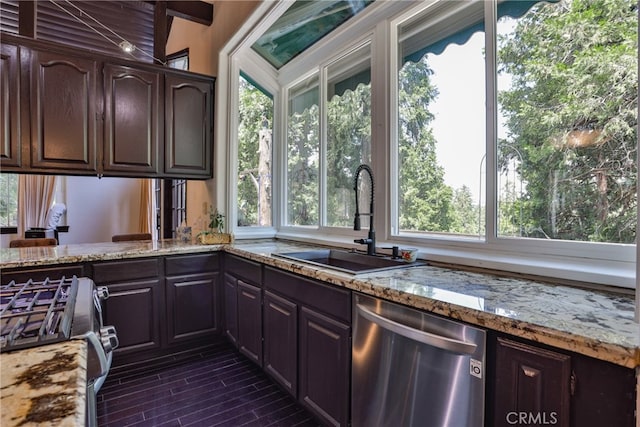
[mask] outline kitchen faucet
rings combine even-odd
[[[354,185],[356,206],[354,222],[354,230],[358,231],[361,230],[360,219],[360,215],[365,215],[370,216],[368,237],[365,239],[358,239],[354,240],[354,243],[365,244],[367,245],[367,255],[375,255],[375,242],[374,219],[374,179],[372,170],[367,164],[361,164],[356,170],[355,174]],[[362,171],[366,171],[369,175],[371,183],[370,192],[370,206],[369,213],[365,213],[361,214],[359,211],[358,198],[358,182],[359,176]]]

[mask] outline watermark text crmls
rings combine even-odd
[[[537,426],[554,425],[558,423],[558,416],[557,412],[537,412],[513,411],[506,414],[506,420],[509,425]]]

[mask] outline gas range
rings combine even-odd
[[[71,338],[71,328],[79,280],[74,277],[68,279],[64,278],[57,280],[47,280],[40,282],[29,281],[25,283],[19,283],[11,282],[0,287],[0,352],[15,350],[63,341]]]
[[[74,276],[54,280],[46,279],[42,281],[29,280],[23,283],[10,282],[0,286],[0,353],[56,343],[72,339],[87,340],[87,425],[92,426],[96,425],[96,394],[103,383],[111,366],[113,351],[118,345],[115,327],[103,325],[101,302],[108,297],[108,289],[104,287],[96,287],[92,279]]]

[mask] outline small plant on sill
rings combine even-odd
[[[231,235],[223,232],[225,222],[225,216],[219,212],[217,208],[214,209],[212,205],[209,206],[209,219],[208,230],[205,230],[199,233],[197,237],[201,244],[214,244],[229,243],[231,240]]]

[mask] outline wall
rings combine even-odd
[[[213,76],[218,76],[218,52],[243,24],[246,19],[261,1],[233,0],[231,1],[213,1],[214,7],[214,18],[211,26],[206,26],[182,19],[176,17],[173,21],[165,52],[169,54],[189,48],[189,67],[190,71]],[[214,169],[214,179],[206,181],[188,181],[187,186],[187,223],[194,228],[194,235],[198,232],[200,224],[206,224],[208,220],[206,209],[215,199],[215,180],[217,175],[226,172]],[[225,141],[214,141],[215,145]]]
[[[77,177],[69,176],[60,178],[66,181],[66,225],[70,226],[69,232],[59,234],[60,244],[68,244],[98,242],[110,242],[112,235],[139,232],[140,183],[139,179],[123,178],[113,178]]]

